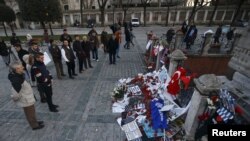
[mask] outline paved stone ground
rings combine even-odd
[[[146,44],[146,31],[154,30],[158,36],[160,36],[167,31],[168,27],[153,26],[155,27],[145,27],[134,28],[134,32],[136,36],[135,43],[137,45],[129,50],[124,49],[122,44],[120,53],[121,59],[117,59],[117,65],[109,65],[108,55],[104,55],[103,51],[99,49],[100,62],[92,62],[94,68],[86,70],[83,74],[78,75],[74,81],[66,77],[62,80],[58,80],[55,78],[53,88],[53,97],[54,103],[60,106],[59,113],[53,113],[49,112],[47,105],[43,104],[38,101],[35,105],[38,119],[45,121],[45,128],[33,132],[28,125],[23,112],[21,108],[17,107],[10,99],[10,83],[7,78],[8,72],[8,68],[3,63],[2,59],[0,59],[0,137],[0,141],[95,141],[99,140],[108,141],[121,141],[125,139],[125,135],[116,122],[116,118],[120,115],[111,113],[111,104],[110,93],[119,78],[123,78],[132,77],[141,72],[145,72],[142,59]],[[55,69],[52,62],[48,66],[48,68],[52,73],[55,76]],[[69,29],[69,33],[74,34],[79,34],[79,29]],[[24,35],[31,31],[21,30],[23,31],[17,31],[18,35],[22,34]],[[39,98],[36,88],[34,88],[35,96]],[[55,32],[57,34],[61,34],[61,29]],[[85,29],[81,32],[87,33],[89,29]],[[40,30],[31,32],[39,34]],[[202,28],[201,33],[208,28]],[[66,66],[64,63],[64,69],[66,73]],[[99,32],[102,28],[98,28]]]

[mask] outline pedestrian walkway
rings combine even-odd
[[[141,50],[138,46],[137,40],[136,42],[135,40],[136,46],[128,50],[123,48],[123,43],[120,52],[120,59],[117,59],[116,65],[109,65],[108,54],[104,54],[102,49],[99,49],[100,62],[92,61],[94,68],[85,70],[82,74],[79,74],[74,80],[64,77],[63,80],[57,80],[54,66],[52,62],[48,65],[48,69],[52,72],[54,79],[53,91],[54,93],[53,97],[54,103],[59,105],[59,113],[53,113],[49,112],[47,105],[37,101],[35,105],[38,119],[45,121],[45,128],[35,131],[31,130],[25,118],[23,110],[15,105],[10,98],[10,90],[11,86],[9,80],[7,79],[8,69],[3,63],[1,58],[0,61],[0,137],[0,141],[95,141],[99,140],[110,141],[122,141],[125,139],[125,135],[116,122],[116,119],[119,115],[111,113],[111,98],[110,93],[118,79],[121,78],[133,77],[140,72],[144,72],[142,58]],[[39,100],[39,96],[35,87],[34,89],[35,95]],[[66,66],[64,63],[64,69],[66,73]]]

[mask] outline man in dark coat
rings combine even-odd
[[[14,46],[16,44],[21,44],[21,43],[20,39],[16,36],[16,33],[12,33],[12,36],[10,41],[12,46]]]
[[[63,42],[65,41],[63,40],[67,40],[70,47],[70,42],[71,44],[72,40],[71,36],[67,33],[67,29],[65,29],[64,28],[63,33],[60,37],[60,41]]]
[[[220,24],[216,31],[214,37],[214,43],[219,43],[219,39],[222,33],[222,26]]]
[[[7,46],[4,41],[4,40],[0,38],[0,55],[2,56],[3,60],[6,65],[7,66],[8,66],[10,62],[9,57],[9,52]]]
[[[75,37],[75,41],[73,43],[73,49],[76,53],[77,59],[78,57],[79,73],[82,73],[84,71],[83,66],[83,62],[85,65],[85,69],[86,67],[86,60],[85,53],[81,45],[81,43],[79,35],[76,35]]]
[[[25,71],[26,69],[26,64],[24,60],[23,61],[23,56],[27,54],[29,54],[29,52],[28,51],[23,49],[21,46],[22,45],[18,43],[14,45],[16,51],[20,60],[21,60],[23,67],[24,65]]]
[[[90,46],[90,42],[88,41],[86,36],[83,36],[83,40],[81,44],[81,46],[84,51],[86,56],[86,61],[87,59],[86,64],[84,62],[85,69],[87,69],[88,68],[89,65],[89,68],[92,68],[94,67],[91,65],[90,56],[91,47]],[[88,64],[88,65],[87,67],[87,62]]]
[[[124,48],[129,49],[130,49],[131,35],[129,29],[130,28],[125,28],[125,38],[126,42],[124,46]]]
[[[52,88],[52,76],[48,70],[47,69],[44,63],[44,54],[40,52],[33,57],[35,57],[35,61],[33,65],[32,64],[31,72],[36,78],[37,82],[37,86],[39,90],[40,91],[46,94],[46,100],[50,111],[53,112],[58,112],[57,107],[58,109],[58,105],[54,105],[52,101],[52,97],[53,93]]]
[[[109,58],[110,64],[115,64],[116,60],[115,57],[116,59],[116,51],[119,43],[118,42],[116,39],[115,35],[114,33],[110,39],[109,38],[108,46]]]
[[[63,69],[62,60],[61,50],[60,49],[56,44],[53,39],[50,39],[50,43],[49,52],[51,53],[53,61],[55,66],[58,79],[62,79],[62,76],[65,76]]]

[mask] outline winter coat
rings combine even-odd
[[[8,49],[4,41],[1,41],[0,44],[0,55],[3,56],[8,56],[9,52],[8,54]]]
[[[8,78],[10,81],[12,85],[11,94],[12,92],[11,97],[16,104],[21,107],[27,107],[33,105],[34,105],[35,101],[35,97],[34,96],[33,91],[30,85],[25,79],[24,75],[23,74],[11,73],[8,76]]]
[[[117,43],[119,42],[111,37],[108,43],[108,52],[111,53],[116,53],[117,48],[119,43]]]

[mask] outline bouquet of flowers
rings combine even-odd
[[[120,85],[116,87],[115,87],[112,93],[111,94],[112,97],[117,100],[118,99],[122,99],[123,98],[125,93],[126,93],[127,87],[126,89],[126,85]]]

